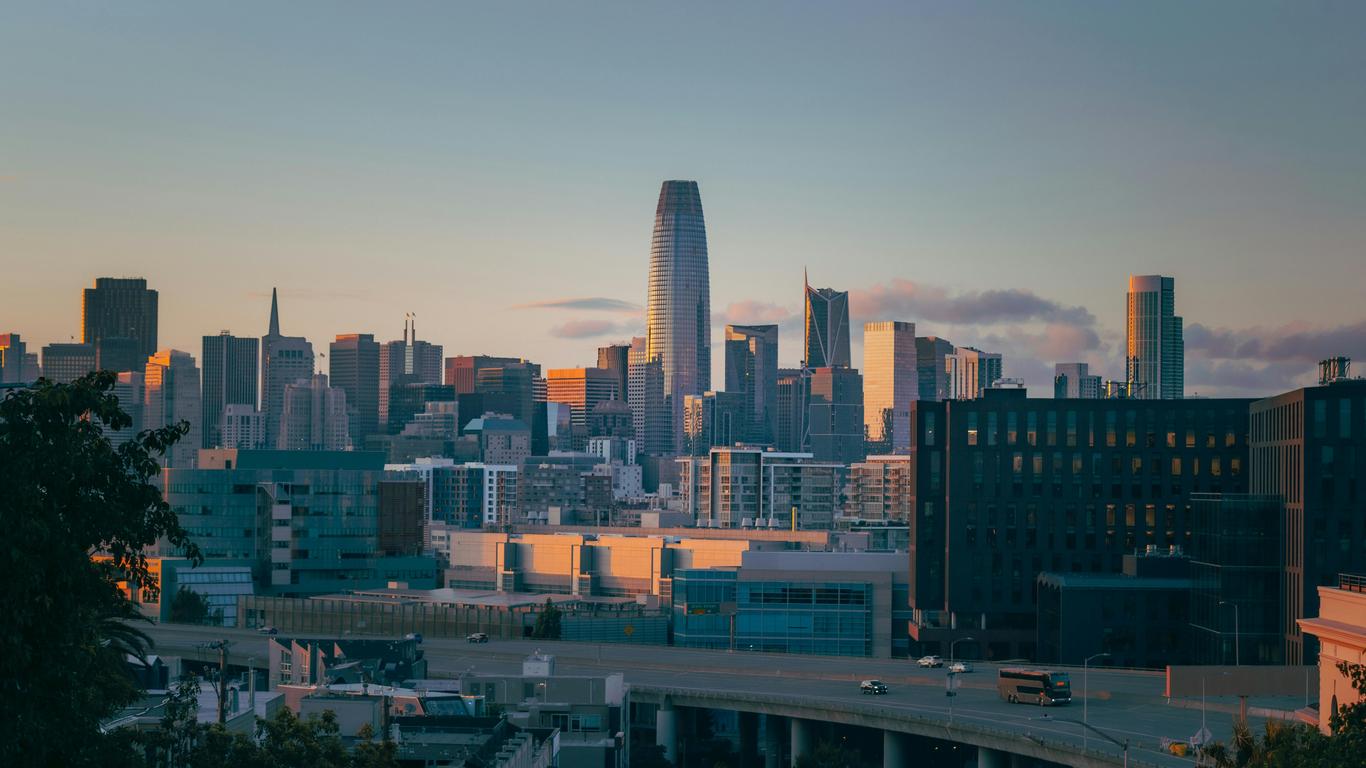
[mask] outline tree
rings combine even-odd
[[[532,631],[532,638],[539,639],[559,639],[561,635],[561,620],[562,612],[552,603],[551,599],[547,598],[544,606],[538,615]]]
[[[859,753],[854,750],[843,748],[830,742],[822,741],[812,750],[798,759],[795,763],[796,768],[862,768],[863,764]]]
[[[629,768],[674,768],[673,763],[665,757],[665,750],[662,745],[652,744],[647,744],[632,745],[630,752]]]
[[[117,586],[121,581],[153,598],[159,589],[149,572],[143,548],[163,538],[197,563],[202,559],[152,479],[160,476],[157,459],[189,430],[184,424],[145,431],[116,449],[103,435],[104,428],[125,429],[132,423],[112,393],[115,375],[101,371],[65,385],[40,380],[34,387],[12,391],[0,402],[0,529],[6,533],[0,556],[0,613],[7,622],[0,643],[0,766],[108,764],[110,756],[100,748],[98,722],[136,698],[137,692],[126,670],[127,656],[145,653],[146,636],[129,625],[138,613]]]
[[[175,623],[196,624],[204,624],[210,618],[210,607],[204,596],[185,587],[181,587],[176,594],[170,606],[170,621]]]

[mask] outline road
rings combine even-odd
[[[1075,698],[1070,707],[1047,708],[1005,703],[995,689],[996,665],[976,663],[974,672],[960,676],[961,686],[956,697],[945,697],[945,669],[919,669],[913,661],[716,651],[653,646],[605,645],[523,640],[495,640],[483,645],[447,639],[431,639],[423,645],[431,677],[453,677],[465,671],[501,673],[518,671],[523,657],[538,650],[555,655],[560,674],[603,674],[620,671],[633,687],[701,690],[714,693],[762,694],[820,701],[824,706],[926,718],[1013,732],[1024,738],[1088,746],[1093,750],[1120,751],[1105,739],[1068,720],[1082,721],[1083,670],[1070,670]],[[1158,765],[1192,765],[1190,761],[1157,752],[1162,737],[1184,741],[1201,729],[1202,710],[1169,704],[1163,695],[1165,680],[1160,672],[1092,669],[1089,674],[1089,724],[1121,742],[1130,741],[1132,759]],[[211,659],[198,645],[221,636],[235,641],[231,658],[240,663],[253,656],[260,667],[268,656],[266,637],[250,631],[159,625],[150,632],[161,655]],[[1206,723],[1216,739],[1229,741],[1234,717],[1228,713],[1238,702],[1211,700]],[[889,695],[872,697],[860,693],[858,682],[873,677],[889,685]],[[1252,717],[1251,726],[1261,728],[1261,718]]]

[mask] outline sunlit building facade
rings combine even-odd
[[[103,278],[96,278],[95,287],[84,289],[82,305],[82,342],[93,344],[104,338],[129,338],[137,340],[137,348],[141,357],[151,356],[157,349],[158,305],[158,292],[147,288],[146,280],[139,278]]]
[[[890,451],[905,450],[909,447],[909,403],[919,398],[918,363],[914,323],[895,321],[865,322],[863,374],[864,424],[869,441],[881,443]]]
[[[201,443],[201,388],[200,371],[192,355],[183,351],[167,349],[149,357],[145,367],[143,425],[147,429],[155,429],[183,422],[188,422],[189,431],[181,440],[171,447],[161,461],[163,467],[190,468],[194,466]]]
[[[743,399],[746,421],[742,438],[750,443],[769,444],[774,443],[777,427],[778,325],[727,325],[725,329],[725,392],[738,394]]]
[[[1174,314],[1174,278],[1157,275],[1136,276],[1130,275],[1127,297],[1127,353],[1129,396],[1138,399],[1181,399],[1184,391],[1184,359],[1183,318]]]
[[[236,337],[226,330],[219,334],[202,337],[202,405],[203,447],[222,446],[221,421],[225,407],[229,404],[249,405],[254,410],[257,403],[259,340],[253,337]]]
[[[813,289],[807,282],[804,286],[805,324],[804,365],[808,368],[835,367],[851,367],[848,293],[828,288]]]

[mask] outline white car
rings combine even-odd
[[[948,671],[954,673],[969,673],[973,671],[973,667],[970,663],[962,661],[957,661],[948,666]]]
[[[935,668],[942,667],[944,664],[942,657],[935,655],[928,655],[920,658],[917,662],[920,667],[925,668]]]

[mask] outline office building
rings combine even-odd
[[[613,437],[627,439],[634,439],[634,413],[623,399],[612,399],[597,404],[588,415],[588,433],[590,438],[601,437]]]
[[[682,435],[684,396],[700,394],[711,389],[711,321],[708,256],[704,216],[697,183],[693,181],[663,181],[657,205],[652,242],[646,308],[646,360],[658,359],[662,368],[664,397],[670,416],[667,443],[670,451],[676,450]]]
[[[463,430],[466,435],[472,436],[477,440],[479,448],[479,462],[492,465],[518,465],[531,454],[531,430],[529,426],[517,419],[490,414],[486,414],[467,423]]]
[[[534,368],[534,375],[540,376],[540,367],[521,358],[478,355],[446,357],[444,364],[444,383],[455,387],[457,394],[467,394],[479,391],[476,384],[479,373],[486,369],[495,369],[519,366],[529,366]]]
[[[329,347],[329,370],[331,386],[342,390],[346,395],[349,437],[353,446],[363,445],[366,436],[381,433],[379,413],[380,373],[380,346],[375,340],[373,334],[357,334],[339,334]]]
[[[26,361],[28,353],[26,344],[18,333],[0,334],[0,384],[31,383],[38,378],[37,371],[27,370]]]
[[[1001,354],[984,352],[972,347],[959,347],[946,357],[947,374],[949,381],[949,398],[959,400],[968,400],[980,398],[984,391],[994,386],[1003,374]]]
[[[599,404],[620,398],[617,376],[611,371],[599,368],[572,368],[568,369],[551,369],[546,373],[547,401],[570,406],[572,427],[574,431],[574,450],[582,450],[589,436],[589,416]]]
[[[433,383],[395,383],[389,388],[388,419],[386,431],[392,435],[399,435],[415,417],[428,411],[429,403],[457,403],[457,397],[452,386]],[[457,406],[455,410],[458,425],[461,408]]]
[[[777,431],[774,442],[777,449],[782,452],[802,452],[808,444],[808,403],[809,375],[801,369],[778,369],[776,392],[777,414]]]
[[[716,447],[705,456],[678,459],[683,477],[680,487],[685,512],[695,519],[699,527],[730,528],[788,528],[792,530],[819,530],[830,529],[839,506],[844,467],[837,463],[819,461],[808,453],[786,453],[739,447]]]
[[[1055,367],[1054,386],[1054,397],[1058,399],[1096,399],[1102,397],[1102,376],[1090,374],[1088,363],[1056,363]]]
[[[664,381],[662,364],[658,358],[648,358],[646,350],[646,338],[637,337],[632,340],[629,359],[628,404],[632,411],[634,434],[641,453],[653,456],[665,455],[673,450],[669,432],[670,416],[664,396]]]
[[[351,449],[346,394],[343,390],[329,386],[328,377],[323,374],[316,374],[309,378],[297,381],[285,387],[279,433],[276,437],[276,448],[280,450],[340,451]]]
[[[807,431],[809,449],[818,460],[849,464],[865,458],[863,380],[858,370],[847,368],[816,368],[809,371]]]
[[[1319,647],[1318,728],[1324,734],[1331,734],[1331,717],[1325,717],[1325,713],[1338,713],[1341,707],[1362,701],[1362,692],[1356,689],[1348,665],[1359,664],[1361,659],[1366,658],[1366,574],[1340,574],[1335,585],[1322,586],[1317,589],[1319,612],[1316,617],[1303,619],[1300,623],[1303,631],[1316,638]]]
[[[517,503],[517,488],[519,465],[492,464],[478,462],[435,467],[431,472],[432,504],[431,521],[449,527],[469,529],[494,528],[508,525],[514,520]],[[444,552],[449,553],[449,549],[438,549]]]
[[[865,322],[864,329],[863,390],[864,408],[863,420],[868,440],[879,445],[886,452],[906,451],[909,447],[909,402],[919,399],[918,358],[914,323],[895,321]]]
[[[545,381],[541,376],[540,366],[526,361],[519,361],[500,365],[481,368],[476,372],[475,392],[469,394],[479,394],[482,410],[507,414],[528,424],[532,424],[535,419],[537,401],[544,402],[545,394]],[[457,395],[466,395],[457,389]]]
[[[684,454],[695,456],[706,456],[712,447],[734,445],[745,441],[748,418],[747,405],[743,394],[732,392],[708,392],[700,396],[690,395],[685,397]]]
[[[1252,493],[1278,496],[1284,504],[1282,525],[1285,609],[1280,624],[1287,664],[1313,664],[1317,648],[1305,642],[1298,621],[1318,614],[1318,587],[1335,585],[1338,573],[1366,573],[1366,524],[1362,512],[1366,489],[1366,380],[1348,379],[1335,373],[1320,377],[1324,383],[1256,401],[1252,406]]]
[[[598,457],[584,453],[558,453],[547,456],[531,456],[522,462],[517,480],[517,519],[513,522],[555,525],[572,522],[581,517],[588,520],[596,520],[603,507],[611,504],[610,478],[606,486],[606,505],[595,504],[590,475],[600,461]]]
[[[812,289],[804,274],[805,337],[804,350],[804,364],[806,368],[852,367],[850,348],[850,330],[848,300],[848,292],[836,291],[830,288]]]
[[[597,348],[597,368],[609,371],[613,374],[617,382],[618,400],[626,401],[629,388],[629,361],[631,348],[629,344],[616,344]]]
[[[266,444],[264,415],[252,405],[230,403],[225,405],[219,421],[220,429],[219,447],[226,449],[254,450],[264,448]]]
[[[261,377],[260,408],[263,414],[265,432],[268,441],[274,441],[279,434],[286,386],[297,381],[311,378],[314,373],[314,354],[311,343],[302,337],[282,336],[280,329],[277,292],[273,287],[268,332],[261,340]]]
[[[93,344],[81,343],[54,343],[42,347],[42,376],[55,383],[70,383],[95,370],[95,349]]]
[[[127,428],[112,431],[106,425],[103,432],[111,444],[118,446],[131,440],[143,429],[145,400],[145,370],[143,371],[126,371],[117,373],[112,393],[118,400],[120,408],[129,416],[131,421]]]
[[[389,405],[395,388],[411,384],[442,384],[443,346],[416,339],[415,318],[410,315],[405,319],[404,337],[381,345],[379,361],[379,382],[378,415],[380,423],[389,424],[391,435],[394,431],[395,420],[389,417]]]
[[[82,307],[82,342],[92,345],[105,338],[116,337],[136,339],[139,358],[144,359],[156,353],[158,334],[158,292],[147,288],[146,279],[96,278],[95,287],[84,289]]]
[[[207,560],[216,565],[249,565],[255,575],[258,594],[307,596],[386,586],[390,581],[406,582],[415,589],[435,587],[436,563],[431,556],[388,556],[380,554],[381,509],[380,482],[385,479],[382,454],[361,452],[201,450],[199,469],[168,469],[163,472],[163,495]],[[179,557],[163,542],[148,554]],[[411,519],[408,512],[389,509],[384,511]]]
[[[1141,399],[1181,399],[1184,395],[1184,346],[1182,317],[1174,315],[1174,278],[1157,275],[1138,276],[1130,275],[1127,295],[1126,352],[1130,397]]]
[[[1191,493],[1246,493],[1248,482],[1248,400],[1220,399],[1176,401],[1030,399],[1022,389],[991,389],[977,400],[917,401],[912,407],[911,425],[915,494],[911,528],[912,638],[919,653],[947,652],[949,641],[970,631],[980,641],[983,658],[1033,658],[1035,653],[1035,584],[1038,573],[1117,573],[1122,568],[1122,555],[1152,546],[1190,549],[1192,530]]]
[[[228,404],[245,405],[254,410],[257,404],[259,338],[232,336],[228,330],[217,335],[202,337],[202,412],[203,448],[222,446],[221,419]]]
[[[143,425],[144,429],[155,429],[184,422],[189,424],[189,432],[170,448],[162,460],[163,467],[193,468],[202,443],[201,430],[201,384],[200,371],[192,355],[182,351],[166,349],[160,351],[148,358],[145,366]]]
[[[914,497],[913,465],[908,454],[870,456],[850,466],[844,501],[844,518],[853,521],[906,524],[911,514]]]
[[[1037,580],[1037,663],[1083,666],[1086,660],[1104,653],[1104,665],[1123,668],[1154,668],[1195,663],[1189,639],[1192,589],[1191,562],[1179,549],[1149,547],[1141,553],[1124,555],[1121,573],[1041,573]]]
[[[1279,496],[1238,493],[1195,493],[1190,496],[1193,535],[1189,550],[1192,559],[1189,627],[1192,663],[1210,665],[1259,664],[1283,664],[1286,643],[1283,622],[1282,580],[1285,574],[1281,500]]]
[[[951,398],[948,357],[953,354],[955,348],[947,339],[931,336],[927,337],[917,337],[916,341],[919,400],[932,401],[943,401]]]
[[[96,369],[116,372],[141,371],[148,356],[142,353],[140,340],[134,338],[105,336],[94,342]]]
[[[777,325],[726,325],[725,330],[725,391],[742,397],[746,420],[742,440],[754,444],[773,444],[776,438],[778,413],[777,403],[778,347],[779,330]]]

